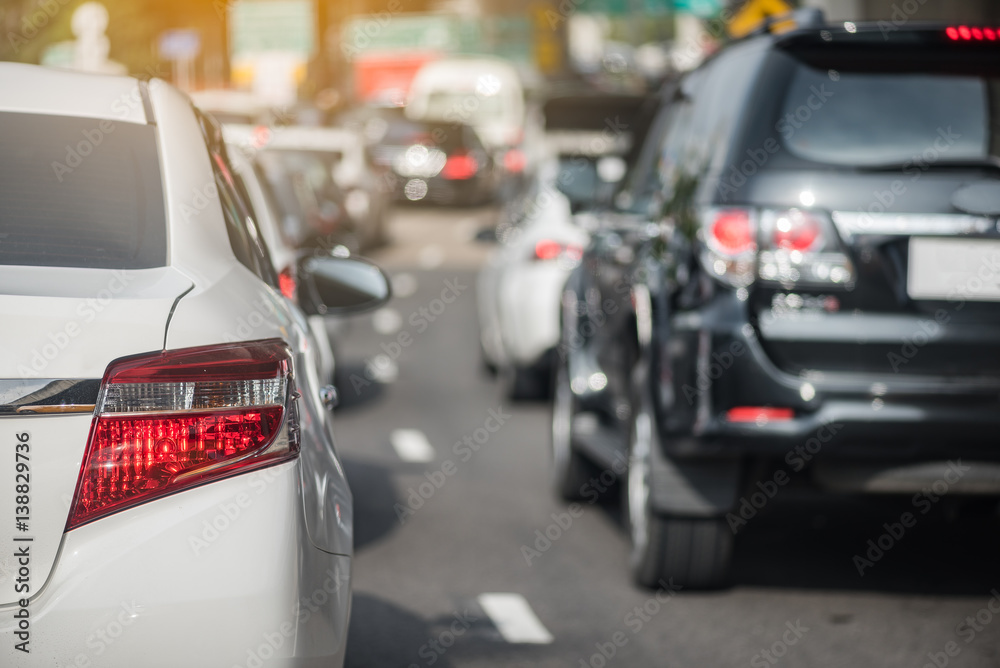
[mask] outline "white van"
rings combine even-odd
[[[419,70],[412,83],[405,114],[413,119],[467,124],[474,127],[487,147],[498,153],[521,144],[526,113],[524,90],[517,70],[508,62],[498,58],[476,56],[467,58],[450,58],[427,63]]]

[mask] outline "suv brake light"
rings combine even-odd
[[[840,246],[839,238],[829,216],[825,212],[793,208],[780,210],[767,209],[760,212],[761,249],[758,259],[758,275],[762,280],[776,282],[788,287],[796,285],[811,285],[828,286],[839,285],[850,286],[854,280],[853,264]]]
[[[746,208],[710,209],[704,221],[704,233],[706,250],[702,257],[702,261],[709,273],[735,287],[745,287],[754,281],[753,271],[757,245],[755,240],[757,224],[755,212]]]
[[[105,374],[66,529],[70,530],[100,518],[179,491],[292,459],[299,453],[298,422],[289,348],[283,341],[275,339],[159,352],[122,358],[111,363]]]
[[[854,280],[853,264],[841,248],[838,236],[830,218],[825,212],[793,208],[775,209],[728,208],[708,210],[703,221],[703,237],[706,245],[701,260],[709,274],[734,287],[747,287],[759,277],[762,281],[779,283],[787,287],[798,285],[842,286],[850,287]]]

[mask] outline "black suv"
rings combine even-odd
[[[671,87],[634,171],[617,199],[620,211],[608,213],[563,295],[563,338],[557,359],[552,441],[557,489],[567,499],[591,494],[596,464],[621,477],[632,543],[631,566],[636,581],[653,587],[665,577],[692,588],[725,584],[735,535],[782,488],[803,485],[828,492],[906,494],[917,508],[921,494],[1000,495],[1000,33],[989,28],[844,23],[757,34],[727,47]]]

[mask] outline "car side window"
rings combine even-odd
[[[241,178],[231,167],[222,137],[221,129],[215,121],[197,111],[204,139],[209,151],[219,199],[233,251],[238,261],[269,285],[278,288],[277,274],[271,263],[269,253],[250,204],[250,199]]]

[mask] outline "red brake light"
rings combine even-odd
[[[526,165],[527,160],[523,152],[519,149],[514,148],[507,151],[504,155],[504,167],[507,172],[512,173],[519,173],[523,171]]]
[[[755,250],[754,231],[749,212],[742,210],[727,210],[719,212],[711,226],[711,236],[720,250],[731,255],[736,255]]]
[[[793,419],[794,413],[792,409],[787,408],[755,407],[746,406],[731,408],[727,413],[727,420],[730,422],[751,422],[759,424],[765,424],[772,421],[787,421]]]
[[[807,213],[793,209],[780,216],[774,223],[773,240],[774,246],[781,249],[796,251],[806,251],[812,249],[820,239],[822,234],[822,224]]]
[[[983,31],[985,36],[987,40],[991,41],[995,41],[997,38],[997,34],[995,30],[991,28],[984,28]]]
[[[106,371],[66,530],[148,501],[192,487],[287,460],[298,455],[298,429],[289,349],[282,340],[268,340],[152,353],[124,358],[111,363]]]
[[[476,160],[473,156],[466,154],[456,154],[448,157],[441,174],[445,178],[451,180],[466,180],[472,178],[478,172],[479,166]]]
[[[966,26],[960,26],[958,30],[960,37],[964,40],[970,40],[972,35],[970,28]]]
[[[544,261],[557,259],[563,257],[573,261],[578,261],[582,258],[583,250],[579,245],[565,244],[549,239],[542,239],[536,243],[535,250],[535,259]]]
[[[946,34],[950,40],[956,41],[959,40],[960,37],[958,29],[955,27],[948,27],[946,30]]]
[[[281,294],[290,300],[295,301],[296,297],[296,289],[297,287],[292,268],[289,266],[282,270],[279,275],[279,287]]]

